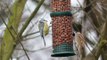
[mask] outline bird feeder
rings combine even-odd
[[[72,26],[72,15],[70,11],[70,0],[52,0],[52,6],[51,4],[52,9],[52,13],[50,15],[52,19],[52,32],[53,46],[53,52],[52,57],[64,57],[76,55],[75,54],[73,50],[73,37],[72,33],[73,35]]]

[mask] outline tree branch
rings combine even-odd
[[[37,6],[34,11],[31,15],[27,20],[20,31],[18,35],[21,36],[22,36],[23,33],[29,24],[30,22],[34,17],[37,13],[42,4],[43,4],[44,0],[41,0],[41,1]]]
[[[21,19],[21,16],[22,16],[23,10],[25,5],[25,6],[26,0],[16,0],[12,8],[12,15],[11,15],[8,23],[8,26],[9,28],[6,28],[5,32],[3,37],[3,41],[1,47],[0,47],[0,58],[1,60],[9,60],[12,54],[16,44],[16,42],[15,42],[16,40],[12,37],[11,33],[14,35],[14,37],[16,37],[16,34],[13,32],[13,29],[11,29],[11,26],[13,26],[15,28],[16,32],[18,32],[18,27]],[[12,32],[10,33],[9,30]],[[8,29],[10,29],[8,30]]]

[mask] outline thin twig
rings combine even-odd
[[[30,52],[36,52],[47,49],[52,47],[53,46],[49,46],[49,47],[37,49],[38,50],[31,50],[33,51],[29,50],[25,50],[27,51]],[[24,56],[26,54],[24,54],[18,57],[16,58],[20,58]],[[18,50],[23,50],[21,49],[15,49]]]
[[[21,36],[24,38],[38,33],[40,32],[38,31],[34,32]],[[49,26],[50,29],[52,26]]]
[[[84,42],[91,53],[96,57],[92,52],[90,48],[89,49],[88,45],[85,40],[83,36],[81,36],[82,40],[83,38],[85,42]],[[81,8],[82,8],[82,6],[78,0],[77,0]]]
[[[30,22],[34,17],[37,13],[39,9],[45,0],[41,0],[39,4],[37,6],[34,11],[25,23],[18,34],[20,36],[22,36],[23,33],[29,24]]]
[[[43,48],[42,48],[35,50],[24,49],[28,52],[36,52],[47,49],[53,47],[51,46]],[[19,48],[18,48],[15,50],[24,50]]]
[[[18,35],[14,28],[13,29],[13,25],[12,28],[15,34],[16,34],[18,39],[17,40],[21,45],[24,51],[26,56],[27,56],[28,60],[30,60],[30,59],[26,51],[26,50],[23,45],[21,41],[22,41],[22,38],[19,36]]]

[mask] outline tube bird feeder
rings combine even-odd
[[[52,4],[51,5],[52,9],[52,13],[50,15],[52,19],[52,32],[53,46],[53,54],[50,56],[55,57],[64,57],[76,55],[75,54],[73,50],[73,38],[72,23],[72,13],[69,11],[71,11],[70,6],[70,0],[52,0]]]

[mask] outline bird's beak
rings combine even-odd
[[[43,20],[47,22],[49,21],[45,20]]]

